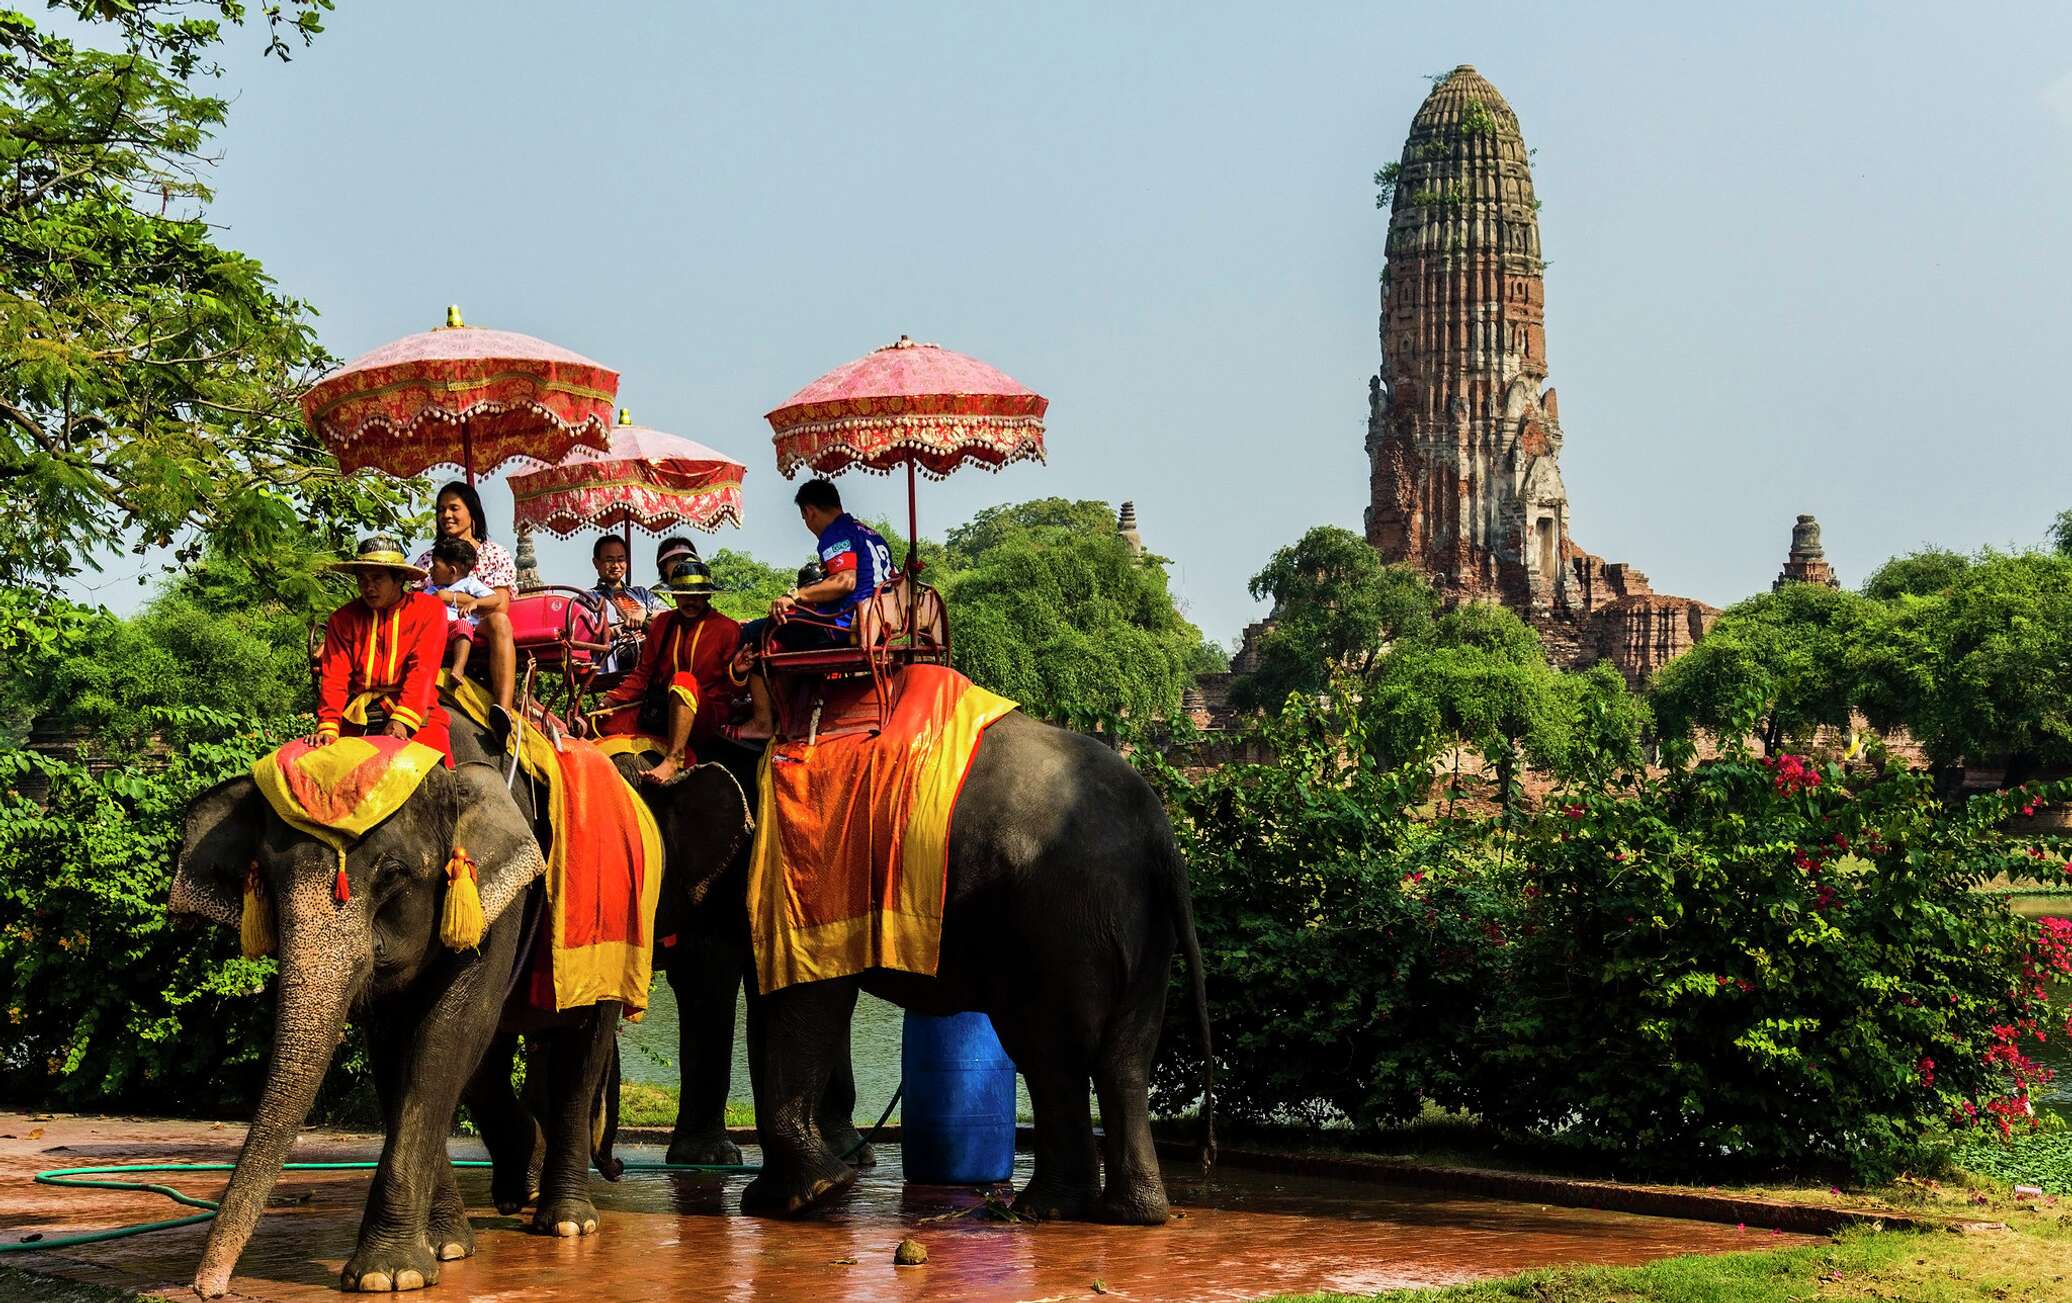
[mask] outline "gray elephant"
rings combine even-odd
[[[206,1244],[193,1286],[204,1298],[221,1295],[266,1203],[351,1016],[365,1024],[386,1137],[355,1248],[341,1272],[342,1288],[370,1292],[417,1288],[437,1282],[441,1262],[472,1254],[475,1245],[446,1150],[457,1104],[497,1033],[535,909],[524,903],[545,865],[530,820],[489,758],[487,737],[454,712],[455,769],[432,771],[398,811],[354,843],[344,865],[348,891],[333,889],[339,861],[334,849],[282,822],[250,777],[228,780],[195,799],[188,812],[169,907],[238,927],[247,869],[256,873],[277,917],[278,992],[274,1042],[262,1096]],[[523,1136],[498,1137],[500,1168],[533,1164],[539,1171],[534,1230],[561,1235],[588,1234],[598,1225],[588,1194],[592,1106],[613,1047],[620,1005],[605,1003],[559,1015],[527,1030],[547,1082],[542,1155],[534,1156],[530,1120]],[[465,847],[477,863],[485,933],[475,950],[450,950],[439,940],[445,862],[455,846]]]
[[[1014,713],[989,728],[954,806],[939,968],[933,978],[887,970],[796,985],[750,999],[748,1029],[764,1168],[743,1193],[743,1210],[758,1215],[799,1215],[856,1180],[855,1169],[841,1158],[852,1132],[845,1100],[827,1101],[848,1070],[849,1024],[859,989],[928,1015],[984,1010],[1028,1086],[1036,1122],[1034,1171],[1015,1206],[1028,1215],[1163,1225],[1169,1210],[1148,1121],[1147,1094],[1176,943],[1191,967],[1196,1028],[1205,1056],[1210,1045],[1203,977],[1186,873],[1156,793],[1128,763],[1100,742]],[[716,826],[712,789],[672,798],[672,787],[651,796],[670,855],[709,844]],[[742,859],[706,857],[687,873],[694,896],[741,901]],[[1213,1082],[1205,1079],[1201,1114],[1203,1160],[1213,1156]],[[1090,1080],[1100,1100],[1105,1149],[1097,1147],[1088,1105]]]

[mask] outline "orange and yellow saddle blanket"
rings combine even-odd
[[[536,961],[526,984],[530,1004],[543,1011],[559,1011],[616,999],[632,1017],[647,1009],[652,973],[653,925],[659,901],[664,862],[659,830],[646,803],[623,778],[609,756],[590,742],[565,736],[555,739],[529,723],[523,730],[519,762],[539,784],[550,831],[545,879],[551,929],[542,927]],[[443,680],[460,710],[487,726],[489,700],[478,684]]]
[[[287,824],[322,841],[337,852],[341,874],[349,848],[359,838],[401,808],[431,770],[445,765],[444,753],[416,741],[375,735],[347,737],[320,746],[305,738],[290,741],[253,763],[252,778],[277,815]]]
[[[944,666],[907,666],[882,732],[774,742],[764,756],[748,889],[759,989],[766,993],[794,984],[889,968],[932,976],[939,961],[952,809],[987,728],[1017,705]]]

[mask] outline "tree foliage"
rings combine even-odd
[[[1339,675],[1365,680],[1376,674],[1389,648],[1400,640],[1418,637],[1427,630],[1438,607],[1438,598],[1424,578],[1405,567],[1385,566],[1374,548],[1358,535],[1336,526],[1318,526],[1308,531],[1293,545],[1279,550],[1250,582],[1252,596],[1274,601],[1271,625],[1255,643],[1258,666],[1233,692],[1233,703],[1245,708],[1277,708],[1292,692],[1316,697]]]
[[[0,585],[52,586],[109,552],[171,546],[182,561],[198,558],[205,543],[264,555],[279,538],[315,529],[336,547],[362,521],[392,522],[405,502],[403,485],[346,477],[303,426],[294,399],[330,359],[316,341],[305,304],[282,294],[257,261],[220,245],[206,220],[208,144],[228,105],[213,89],[226,28],[245,19],[245,6],[232,2],[63,0],[89,39],[75,40],[45,32],[20,11],[0,12],[0,314]],[[293,39],[311,39],[330,0],[298,0],[266,8],[269,54],[287,59]]]
[[[1904,555],[1889,559],[1866,579],[1861,590],[1864,596],[1881,601],[1890,601],[1903,596],[1930,596],[1945,590],[1971,566],[1971,558],[1963,554],[1936,547],[1925,547]]]
[[[1113,508],[1103,502],[1044,499],[989,509],[951,532],[929,579],[939,585],[949,607],[954,664],[974,680],[1017,701],[1032,715],[1085,727],[1122,719],[1170,719],[1178,713],[1183,693],[1202,672],[1223,668],[1220,655],[1183,616],[1171,595],[1162,558],[1135,555],[1116,530]]]
[[[1812,584],[1788,584],[1778,591],[1752,597],[1727,609],[1702,641],[1657,673],[1650,698],[1654,713],[1667,738],[1684,739],[1700,728],[1717,736],[1758,736],[1774,751],[1790,739],[1806,739],[1820,726],[1847,729],[1855,701],[1844,667],[1873,615],[1869,601],[1856,594]]]

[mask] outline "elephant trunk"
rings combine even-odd
[[[292,915],[283,918],[275,1031],[265,1087],[206,1243],[192,1287],[201,1298],[216,1298],[227,1292],[233,1270],[254,1231],[300,1127],[305,1122],[342,1034],[367,943],[365,922],[339,917],[327,898],[318,905],[320,923],[299,925]]]

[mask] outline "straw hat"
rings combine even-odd
[[[367,569],[384,569],[396,571],[414,580],[423,580],[427,574],[426,570],[412,563],[403,551],[401,542],[392,536],[377,533],[361,540],[352,559],[332,563],[324,568],[330,571],[353,571]]]

